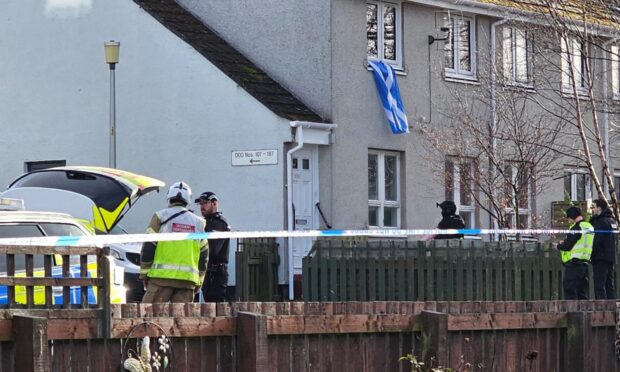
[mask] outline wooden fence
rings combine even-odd
[[[10,246],[1,246],[0,251],[0,262],[6,275],[0,278],[0,286],[6,293],[6,301],[0,308],[67,308],[74,307],[107,309],[110,300],[109,259],[109,248],[85,247]],[[89,302],[89,291],[97,294]],[[61,291],[62,295],[54,296],[54,289]],[[89,270],[89,266],[93,266],[93,270]],[[58,261],[56,266],[53,261]]]
[[[410,366],[399,358],[408,354],[415,355],[429,366],[463,367],[464,363],[471,363],[476,371],[527,371],[538,372],[561,371],[618,372],[620,367],[614,353],[616,303],[612,301],[539,301],[531,302],[397,302],[303,303],[299,302],[214,304],[132,304],[111,306],[111,333],[105,335],[101,310],[84,309],[56,310],[0,310],[0,371],[119,371],[123,358],[129,349],[137,350],[135,337],[151,336],[153,341],[164,333],[171,339],[170,365],[165,371],[273,371],[300,372],[332,371],[343,372],[374,371],[411,371]]]
[[[274,238],[257,238],[253,239],[239,239],[238,244],[237,251],[235,255],[236,265],[236,298],[242,301],[277,301],[281,299],[279,294],[278,285],[278,267],[279,263],[278,246]]]
[[[303,259],[303,281],[302,298],[306,301],[373,301],[377,300],[422,301],[509,301],[554,300],[562,298],[562,266],[558,251],[546,243],[528,242],[488,242],[469,240],[439,240],[430,242],[402,240],[353,242],[332,239],[316,241],[311,253]],[[620,288],[620,275],[616,275],[616,288]]]

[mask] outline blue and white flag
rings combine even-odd
[[[370,60],[369,64],[372,69],[376,85],[385,114],[393,134],[409,133],[409,130],[407,118],[400,94],[394,70],[392,66],[382,61],[374,61]]]

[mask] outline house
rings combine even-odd
[[[435,226],[439,218],[435,203],[448,198],[455,201],[468,226],[543,227],[551,226],[551,202],[563,200],[583,200],[597,196],[583,159],[574,151],[583,145],[574,129],[575,116],[570,70],[579,78],[591,71],[594,93],[601,103],[598,107],[601,141],[608,143],[606,154],[619,184],[618,144],[613,141],[613,110],[602,109],[603,102],[617,108],[618,77],[617,47],[613,42],[617,36],[617,9],[589,4],[586,30],[600,37],[609,47],[606,51],[592,43],[586,46],[571,36],[562,44],[555,38],[553,21],[538,1],[376,0],[342,0],[267,2],[178,1],[318,113],[338,125],[334,146],[319,148],[321,207],[329,223],[339,228],[427,228]],[[518,102],[527,101],[521,122],[539,121],[540,127],[529,128],[538,146],[529,148],[527,158],[505,152],[493,171],[486,163],[504,149],[501,142],[489,140],[474,151],[468,147],[472,137],[458,131],[464,120],[459,104],[466,102],[480,127],[497,128],[506,121],[506,96],[519,94]],[[384,60],[395,68],[401,95],[406,107],[411,131],[406,135],[392,135],[387,127],[367,60]],[[584,2],[567,2],[558,14],[578,29]],[[499,224],[485,201],[492,193],[498,201],[495,206],[504,218]],[[590,138],[596,172],[602,178],[597,148]],[[439,128],[452,126],[451,136],[430,138]],[[586,78],[576,82],[578,96],[587,96]],[[543,149],[550,140],[562,150],[548,156]],[[592,117],[584,103],[584,125],[592,126]],[[437,148],[429,153],[429,141],[452,143]],[[485,189],[482,180],[492,171],[494,179]],[[516,118],[512,127],[522,126]],[[534,134],[545,129],[545,136]],[[482,104],[473,101],[486,98]]]
[[[108,165],[108,67],[103,60],[103,41],[121,41],[121,59],[116,69],[117,167],[172,182],[184,179],[197,193],[210,189],[220,196],[223,211],[235,230],[413,228],[434,228],[440,218],[436,203],[446,199],[454,200],[469,227],[490,227],[498,225],[486,206],[484,189],[474,182],[491,173],[497,177],[488,192],[504,197],[502,226],[545,227],[551,223],[551,202],[568,198],[579,201],[594,194],[582,159],[569,157],[579,143],[578,136],[556,130],[568,152],[545,167],[546,188],[540,186],[543,172],[525,159],[512,159],[500,141],[487,141],[479,148],[487,153],[485,160],[473,151],[471,130],[466,133],[464,123],[499,129],[506,119],[501,105],[514,92],[529,100],[523,114],[552,129],[544,114],[561,118],[570,113],[572,76],[583,76],[587,54],[579,52],[584,46],[574,40],[538,55],[540,39],[533,44],[526,25],[542,25],[531,9],[500,0],[469,1],[447,0],[322,0],[312,1],[124,0],[28,1],[3,2],[0,11],[8,16],[2,20],[3,91],[0,101],[5,156],[1,160],[5,185],[23,171],[58,164]],[[381,60],[393,66],[408,115],[411,133],[395,135],[389,131],[367,60]],[[590,58],[597,65],[594,83],[606,99],[620,97],[618,61],[611,52],[608,59]],[[281,283],[286,283],[286,265],[300,271],[300,259],[310,247],[311,239],[293,239],[281,242]],[[141,231],[154,210],[164,205],[164,194],[138,204],[124,223],[132,231]],[[616,116],[608,110],[601,115],[601,125],[606,123],[610,162],[620,179],[617,147],[609,135]],[[599,18],[594,29],[614,51],[614,28]],[[536,101],[548,91],[545,84],[558,85],[561,100],[550,101],[551,111]],[[484,172],[490,154],[504,153],[502,165]],[[512,191],[505,184],[521,187]],[[436,132],[449,127],[454,132]]]
[[[0,45],[3,67],[0,78],[3,87],[0,102],[3,156],[0,163],[3,170],[0,181],[5,185],[26,171],[60,165],[89,165],[108,166],[110,75],[104,57],[104,41],[120,40],[120,60],[116,67],[116,156],[118,168],[158,178],[169,184],[182,179],[192,186],[195,197],[206,190],[217,192],[222,209],[235,230],[287,230],[287,182],[297,185],[291,199],[297,200],[298,213],[315,190],[304,188],[314,169],[312,154],[293,151],[303,130],[306,145],[331,146],[333,125],[310,108],[175,2],[113,0],[101,2],[89,0],[72,1],[3,1],[0,10],[5,16],[0,24],[4,37]],[[165,206],[165,191],[142,199],[121,223],[129,232],[143,232],[153,212]],[[282,281],[286,281],[286,244],[280,245]],[[230,281],[234,285],[234,264]],[[234,261],[234,242],[230,251]]]

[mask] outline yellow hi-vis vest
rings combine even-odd
[[[153,264],[146,275],[150,278],[160,278],[182,280],[193,282],[197,286],[201,285],[198,265],[202,243],[198,240],[183,240],[179,241],[162,241],[157,243]],[[205,223],[203,219],[188,211],[178,216],[171,219],[161,226],[159,233],[179,232],[190,233],[199,233],[204,231]],[[185,209],[181,207],[171,207],[157,212],[160,221],[165,221],[173,215]]]
[[[561,251],[561,259],[564,264],[575,258],[584,261],[589,261],[591,256],[593,246],[594,234],[592,233],[593,227],[590,223],[582,220],[579,225],[582,231],[581,238],[578,240],[570,251]],[[568,229],[572,229],[575,224],[572,224]],[[585,232],[590,229],[589,233]]]

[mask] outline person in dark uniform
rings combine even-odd
[[[614,267],[616,262],[618,235],[617,236],[618,224],[614,219],[613,214],[606,200],[601,198],[594,201],[590,222],[595,231],[602,231],[595,233],[591,258],[593,272],[594,290],[596,299],[615,299],[616,295],[614,287]]]
[[[565,240],[559,243],[557,247],[560,252],[564,270],[563,287],[565,300],[588,300],[588,290],[589,262],[592,251],[594,236],[592,233],[585,233],[593,230],[592,225],[584,220],[580,208],[571,205],[566,211],[566,215],[573,223],[568,229],[572,231],[580,231],[580,233],[575,233],[567,234]]]
[[[209,239],[209,258],[206,276],[202,289],[203,297],[206,302],[225,302],[228,282],[228,265],[229,247],[230,239]],[[230,231],[231,229],[226,218],[222,214],[219,210],[219,203],[217,195],[212,192],[204,192],[194,201],[200,205],[201,212],[206,221],[205,232],[222,231]]]
[[[456,214],[457,207],[454,202],[449,200],[437,204],[437,207],[441,208],[442,218],[437,227],[439,229],[463,229],[466,227],[462,217]],[[434,237],[434,239],[459,239],[463,238],[464,234],[439,234]]]

